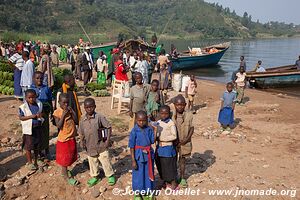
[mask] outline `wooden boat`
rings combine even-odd
[[[146,42],[140,39],[130,39],[125,41],[120,44],[120,48],[124,49],[125,50],[129,50],[130,52],[137,51],[141,51],[151,53],[155,53],[155,51],[156,47],[151,46]]]
[[[249,72],[245,73],[247,74],[246,76],[249,80],[250,85],[255,87],[256,88],[269,88],[284,87],[300,85],[300,70],[297,70],[296,66],[294,65],[286,65],[288,66],[284,66],[271,68],[266,69],[266,72]]]
[[[196,48],[194,52],[193,49],[189,50],[190,51],[185,51],[180,54],[178,58],[171,58],[172,64],[172,69],[175,70],[195,69],[206,66],[210,66],[218,64],[218,63],[226,51],[230,46],[230,42],[225,42],[227,43],[223,43],[206,47],[200,50],[200,48]],[[211,50],[215,50],[212,53]]]

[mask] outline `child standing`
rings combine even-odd
[[[237,103],[241,105],[243,105],[244,89],[245,91],[246,83],[246,75],[243,65],[242,67],[241,65],[240,70],[236,75],[235,85],[237,93]]]
[[[187,86],[185,90],[185,95],[187,99],[188,97],[188,109],[189,109],[194,112],[195,112],[194,107],[194,98],[196,93],[197,83],[195,79],[195,76],[194,75],[190,75],[190,79]]]
[[[41,101],[43,105],[43,118],[45,119],[42,126],[43,130],[41,134],[42,134],[41,141],[41,150],[45,150],[45,155],[47,159],[50,159],[49,150],[49,115],[53,113],[52,98],[52,93],[49,87],[48,86],[43,84],[43,73],[39,71],[36,71],[33,76],[33,80],[34,84],[29,87],[34,90],[36,92],[38,97],[37,97],[39,101]]]
[[[61,175],[67,180],[69,184],[73,185],[77,185],[79,184],[77,180],[71,177],[71,172],[66,169],[70,166],[77,160],[77,152],[75,136],[76,132],[76,125],[78,122],[77,116],[73,109],[69,105],[69,100],[67,94],[60,94],[59,101],[60,107],[55,110],[53,114],[56,124],[59,130],[59,132],[56,147],[56,161],[61,167]]]
[[[81,147],[86,150],[88,154],[88,158],[90,169],[90,174],[92,178],[88,181],[88,185],[91,187],[95,185],[99,182],[99,161],[101,162],[105,175],[108,179],[108,185],[114,185],[116,181],[115,182],[114,172],[110,160],[108,149],[110,145],[110,138],[112,129],[110,124],[106,118],[102,114],[95,112],[96,107],[95,100],[91,98],[87,98],[84,102],[84,108],[87,114],[80,120],[78,133],[79,133],[81,140]]]
[[[161,97],[160,92],[158,88],[159,88],[159,81],[157,80],[153,80],[151,83],[151,88],[149,93],[148,94],[147,98],[147,102],[146,106],[147,114],[150,120],[153,121],[157,121],[158,114],[159,108],[161,104]]]
[[[143,84],[143,78],[141,73],[139,72],[135,72],[134,76],[136,84],[130,89],[130,99],[129,114],[131,118],[129,124],[129,130],[131,130],[134,126],[135,120],[135,116],[138,111],[146,111],[146,108],[145,108],[147,100],[148,92],[149,94],[150,86],[147,84]]]
[[[174,190],[176,189],[177,185],[176,181],[177,177],[177,160],[176,147],[174,144],[177,138],[177,133],[175,124],[170,118],[170,106],[165,105],[160,108],[159,114],[161,119],[158,122],[157,129],[157,133],[158,143],[156,152],[157,154],[157,168],[159,172],[161,179],[165,181],[167,188]]]
[[[233,84],[232,82],[228,82],[226,86],[226,90],[223,94],[221,98],[221,106],[218,119],[222,127],[222,131],[226,130],[224,129],[229,129],[229,131],[233,128],[234,124],[234,111],[236,99],[236,93],[237,92],[233,91]]]
[[[78,100],[77,95],[75,91],[75,79],[73,75],[72,74],[68,74],[64,76],[64,83],[62,84],[62,88],[59,89],[57,93],[56,102],[55,106],[59,104],[59,98],[60,94],[64,94],[63,93],[67,95],[69,101],[68,104],[72,109],[75,113],[76,116],[79,121],[80,119],[82,114],[80,108],[80,106]],[[78,122],[74,122],[76,123],[77,126],[78,124]]]
[[[26,153],[27,163],[27,167],[31,170],[37,170],[37,158],[39,153],[40,147],[41,136],[43,119],[42,116],[42,112],[43,108],[42,104],[39,100],[35,99],[38,97],[34,89],[29,89],[25,91],[25,99],[24,104],[22,104],[19,108],[19,118],[21,121],[22,127],[23,139],[22,148],[25,149]],[[32,163],[32,157],[31,153],[32,149],[34,152],[34,163]]]
[[[169,75],[168,68],[167,64],[163,64],[162,66],[161,64],[160,73],[160,90],[162,91],[163,97],[163,102],[165,105],[166,99],[167,101],[167,96],[169,81]]]
[[[138,111],[136,114],[136,123],[134,127],[131,131],[128,145],[130,149],[131,156],[132,162],[132,188],[134,192],[144,193],[150,190],[154,190],[154,152],[151,146],[155,142],[155,138],[154,133],[152,128],[148,126],[147,121],[148,123],[147,115],[145,111]],[[140,194],[133,199],[138,200],[142,200],[142,197]],[[147,195],[144,199],[149,199]]]
[[[190,157],[192,150],[192,143],[191,138],[194,132],[194,127],[192,122],[193,120],[193,115],[191,112],[185,111],[186,103],[185,98],[181,95],[177,95],[179,96],[176,96],[174,101],[175,111],[176,109],[175,114],[174,114],[172,119],[175,123],[177,128],[178,134],[178,140],[179,142],[177,146],[177,150],[179,155],[180,173],[180,186],[183,187],[187,187],[187,182],[185,176],[185,174],[186,158]]]

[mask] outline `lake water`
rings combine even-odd
[[[300,38],[278,38],[274,39],[261,39],[239,40],[200,40],[188,41],[186,40],[162,41],[167,52],[169,51],[171,42],[175,45],[179,51],[185,50],[189,47],[204,47],[209,45],[216,44],[223,42],[231,41],[231,45],[222,58],[217,66],[213,66],[209,67],[186,71],[183,73],[188,74],[193,73],[198,77],[202,79],[206,79],[221,82],[227,82],[231,80],[231,76],[233,71],[239,68],[240,57],[241,55],[245,56],[247,70],[252,70],[257,62],[258,60],[262,60],[262,66],[266,68],[280,66],[285,65],[294,64],[300,54]],[[300,88],[295,88],[291,91],[298,91],[300,95]]]

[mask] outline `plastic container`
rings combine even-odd
[[[182,86],[182,74],[180,73],[178,74],[173,74],[173,79],[172,84],[174,91],[179,92],[180,92],[180,90]]]
[[[188,76],[184,76],[182,79],[182,83],[181,92],[185,92],[186,87],[187,87],[190,80],[190,77]]]

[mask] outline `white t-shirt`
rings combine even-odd
[[[34,65],[33,63],[30,59],[26,61],[23,67],[22,73],[21,75],[20,86],[24,86],[28,87],[32,85],[33,79],[34,69]]]
[[[246,73],[241,74],[239,71],[236,75],[237,78],[236,81],[235,81],[238,86],[243,87],[245,86],[245,83]]]
[[[266,70],[262,67],[258,67],[260,68],[257,68],[256,72],[265,72]]]

